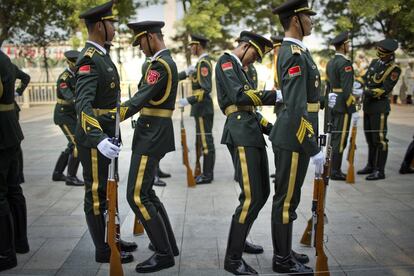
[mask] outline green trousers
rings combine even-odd
[[[134,213],[143,221],[147,221],[156,216],[161,205],[161,202],[153,189],[154,180],[159,162],[157,158],[150,156],[143,155],[132,153],[129,173],[128,177],[127,194],[127,200]]]
[[[213,115],[206,115],[208,116],[199,117],[195,117],[196,129],[196,147],[201,147],[203,155],[207,155],[210,152],[214,153],[215,151],[214,142],[212,133],[213,123]]]
[[[332,136],[331,140],[332,152],[332,157],[331,168],[333,172],[338,172],[341,170],[342,160],[343,153],[346,147],[348,139],[351,120],[351,115],[347,113],[342,113],[332,112]]]
[[[384,173],[384,170],[387,158],[388,152],[387,126],[387,120],[389,113],[374,113],[372,114],[364,113],[364,130],[365,136],[368,146],[368,166],[369,166]]]
[[[300,201],[301,194],[301,190],[306,174],[309,163],[310,157],[304,153],[294,152],[273,146],[273,150],[275,154],[276,177],[275,178],[275,193],[273,197],[272,210],[272,223],[281,224],[288,224],[297,219],[296,209]]]
[[[236,171],[236,176],[238,180],[241,190],[239,198],[240,203],[236,209],[233,218],[241,224],[251,224],[257,217],[259,212],[265,204],[270,193],[269,173],[266,149],[257,147],[250,147],[227,145],[229,151],[232,157],[234,166]]]
[[[84,210],[86,215],[92,212],[95,215],[105,214],[106,206],[106,191],[109,165],[111,160],[101,154],[98,149],[85,147],[79,145],[77,146],[78,152],[78,156],[80,159],[83,169],[83,176],[85,187]]]

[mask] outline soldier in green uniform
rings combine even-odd
[[[387,124],[387,120],[390,110],[390,105],[389,96],[397,82],[401,73],[401,69],[395,62],[395,52],[398,47],[398,42],[393,39],[385,39],[377,42],[377,53],[378,59],[372,60],[367,71],[363,77],[364,83],[363,105],[364,117],[364,129],[366,140],[368,144],[368,162],[364,169],[357,171],[358,174],[369,174],[365,180],[373,180],[384,179],[385,175],[384,171],[388,153]]]
[[[332,152],[331,171],[330,178],[334,180],[346,181],[346,175],[341,170],[343,152],[346,147],[351,122],[351,118],[356,121],[358,113],[352,114],[356,112],[355,103],[355,99],[352,93],[353,91],[354,73],[351,60],[346,56],[349,52],[349,45],[348,32],[343,32],[334,38],[330,43],[335,46],[336,53],[334,58],[329,61],[326,68],[328,91],[328,98],[332,99],[332,97],[336,98],[336,104],[330,106],[330,121],[332,124],[332,141],[331,139]]]
[[[279,51],[277,66],[278,78],[285,106],[280,113],[269,137],[271,141],[275,155],[276,176],[275,181],[275,194],[273,198],[272,215],[272,236],[274,253],[273,258],[273,271],[280,273],[312,273],[312,269],[302,264],[309,261],[308,256],[292,252],[292,241],[293,221],[297,219],[296,209],[300,201],[301,191],[310,159],[314,162],[316,173],[322,173],[324,160],[324,156],[320,149],[317,141],[318,133],[318,118],[320,86],[320,75],[317,67],[309,51],[302,41],[303,37],[311,34],[312,26],[311,16],[317,14],[309,8],[307,0],[290,0],[273,9],[273,13],[278,14],[285,33],[285,36]]]
[[[258,274],[255,270],[244,261],[242,257],[243,252],[252,250],[256,253],[263,252],[261,247],[250,244],[246,240],[249,231],[259,212],[266,202],[270,191],[268,163],[263,133],[268,134],[272,126],[268,121],[255,111],[255,106],[268,105],[274,105],[276,98],[275,90],[259,91],[252,88],[253,84],[243,68],[256,61],[261,61],[265,54],[272,50],[272,43],[264,37],[244,30],[240,35],[238,46],[230,53],[223,54],[219,59],[215,68],[218,101],[221,110],[227,117],[224,128],[221,143],[226,145],[232,157],[237,179],[240,185],[241,191],[239,198],[240,203],[232,217],[224,265],[224,269],[236,275]]]
[[[19,78],[22,82],[22,87],[26,87],[30,77],[13,64],[7,55],[0,50],[0,238],[0,271],[12,268],[17,265],[16,253],[25,253],[29,252],[29,246],[27,238],[27,216],[26,203],[21,186],[18,181],[19,165],[19,154],[20,144],[23,139],[23,134],[18,121],[15,103],[15,81]],[[16,90],[19,95],[23,92],[22,88]]]
[[[127,201],[142,223],[151,242],[149,246],[155,252],[150,258],[136,266],[136,271],[142,273],[155,272],[175,265],[174,256],[178,256],[179,252],[171,224],[164,206],[153,189],[154,179],[159,162],[167,153],[175,150],[173,125],[171,119],[175,105],[178,81],[178,75],[176,65],[171,56],[170,52],[165,46],[161,29],[165,22],[155,21],[145,21],[136,23],[128,23],[128,27],[134,31],[133,46],[139,46],[146,56],[151,58],[144,69],[145,73],[139,83],[138,91],[129,101],[122,103],[120,108],[121,122],[140,111],[140,116],[137,121],[132,144],[132,151],[127,190]],[[115,122],[114,110],[104,111],[100,119],[110,122]]]
[[[57,101],[54,112],[54,123],[60,127],[68,141],[67,148],[61,153],[55,166],[52,179],[55,181],[66,181],[66,185],[75,186],[82,186],[85,184],[80,180],[76,176],[80,161],[78,157],[75,140],[75,133],[77,118],[76,120],[75,101],[75,87],[76,83],[75,74],[76,69],[75,64],[79,55],[78,51],[71,50],[64,53],[67,62],[69,66],[59,77],[57,83]],[[67,177],[62,173],[67,165]]]
[[[214,176],[215,152],[214,142],[212,132],[214,113],[214,108],[211,96],[212,86],[212,61],[210,56],[206,52],[206,48],[209,40],[203,36],[194,34],[195,35],[191,35],[191,40],[189,44],[191,48],[191,54],[198,56],[198,60],[196,64],[193,72],[185,71],[179,73],[179,79],[181,80],[189,76],[192,82],[193,95],[178,101],[181,107],[191,103],[191,116],[195,117],[196,129],[196,150],[201,149],[203,157],[203,167],[202,174],[196,177],[196,184],[201,184],[212,183]]]
[[[89,9],[81,14],[79,18],[84,19],[88,32],[88,39],[84,48],[79,55],[76,65],[76,87],[75,91],[76,99],[75,105],[78,121],[75,133],[75,140],[78,151],[78,156],[82,163],[85,188],[84,209],[88,228],[95,246],[95,261],[102,263],[109,262],[111,251],[105,240],[105,233],[106,223],[104,215],[106,208],[106,187],[108,175],[108,168],[112,158],[117,158],[121,148],[111,142],[111,138],[115,136],[115,121],[100,120],[99,116],[106,110],[115,108],[120,90],[120,83],[117,70],[108,53],[109,46],[115,34],[114,22],[115,18],[112,13],[112,0],[102,5]],[[136,250],[137,245],[120,240],[121,256],[121,261],[125,263],[133,261],[133,256],[128,252]]]

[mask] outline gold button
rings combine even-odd
[[[87,129],[88,130],[92,129],[88,126]]]
[[[258,94],[261,96],[264,94],[261,92]]]
[[[61,108],[62,112],[64,109],[62,106]]]
[[[308,134],[308,138],[311,138],[313,136],[310,134]]]
[[[112,89],[115,88],[115,83],[113,82],[111,82],[110,86]]]
[[[110,117],[113,119],[115,119],[115,116],[113,115]]]
[[[237,118],[239,121],[241,119],[241,115],[238,115]]]
[[[146,127],[150,127],[150,125],[148,124],[146,124]]]

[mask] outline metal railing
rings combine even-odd
[[[30,83],[24,92],[22,96],[16,97],[16,101],[24,108],[28,108],[32,105],[55,104],[57,99],[56,94],[56,83]],[[128,90],[130,89],[133,95],[137,90],[137,81],[124,81],[120,83],[121,91],[121,97],[128,97]]]

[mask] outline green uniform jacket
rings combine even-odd
[[[371,63],[366,73],[363,77],[364,82],[363,107],[364,112],[369,114],[380,113],[386,113],[390,111],[390,107],[389,96],[392,92],[395,85],[398,81],[401,71],[400,67],[392,61],[387,63],[383,63],[380,59],[374,59]]]
[[[112,109],[116,107],[117,100],[120,89],[120,82],[117,70],[109,55],[106,55],[92,44],[86,43],[85,47],[80,54],[76,64],[77,69],[76,76],[76,101],[75,105],[78,118],[78,122],[75,135],[77,143],[83,146],[88,147],[96,148],[99,143],[104,139],[110,137],[114,137],[115,133],[115,121],[100,121],[98,118],[98,109]]]
[[[247,71],[246,72],[249,79],[252,85],[253,90],[258,88],[258,75],[256,70],[253,64],[251,64],[247,67]]]
[[[212,76],[213,72],[212,67],[212,59],[207,55],[205,55],[200,58],[195,67],[196,71],[189,76],[190,80],[192,81],[192,85],[193,95],[187,98],[190,104],[192,105],[191,110],[191,116],[197,117],[201,117],[214,114],[214,109],[212,100],[211,96],[212,86]],[[179,73],[179,79],[182,80],[186,78],[185,71]]]
[[[334,58],[329,61],[326,68],[327,78],[329,90],[329,93],[333,92],[337,94],[336,103],[332,110],[333,112],[342,114],[346,113],[350,114],[356,111],[355,104],[355,99],[352,94],[354,78],[354,73],[351,61],[347,59],[342,55],[336,54]]]
[[[75,98],[75,93],[76,79],[74,73],[67,68],[59,77],[57,83],[57,97],[58,101],[55,107],[54,112],[54,123],[57,125],[67,124],[71,124],[76,123]]]
[[[308,103],[318,103],[320,94],[320,75],[318,69],[309,52],[302,48],[298,45],[290,41],[283,41],[278,57],[277,68],[278,76],[285,106],[280,113],[269,137],[273,144],[280,148],[297,152],[303,152],[311,156],[319,152],[317,140],[318,130],[318,112],[308,112]]]
[[[215,68],[218,103],[223,113],[225,113],[226,108],[231,105],[242,106],[249,106],[274,105],[276,99],[276,95],[275,91],[260,91],[254,90],[245,72],[240,64],[232,55],[225,53],[219,59]],[[228,116],[224,126],[221,143],[226,144],[240,146],[265,147],[266,144],[262,133],[267,132],[269,126],[267,121],[255,112],[235,112]]]
[[[166,112],[171,114],[175,107],[178,81],[178,75],[176,65],[172,58],[169,50],[165,49],[156,57],[145,63],[144,68],[145,73],[139,83],[138,90],[131,99],[121,104],[120,110],[121,120],[122,121],[141,111],[141,114],[137,121],[132,144],[132,149],[133,153],[161,158],[167,153],[175,150],[174,132],[173,127],[172,120],[170,116],[163,117],[162,113]],[[100,120],[114,124],[114,109],[110,113],[100,117]],[[144,107],[146,111],[151,110],[155,113],[153,116],[146,115],[142,110]]]
[[[16,109],[15,111],[16,106],[14,101],[15,97],[14,93],[17,92],[20,96],[30,81],[30,76],[20,70],[17,66],[13,64],[8,56],[0,50],[0,149],[6,149],[18,145],[24,139],[23,134],[19,124]],[[21,79],[21,86],[15,90],[15,83],[16,79]]]

